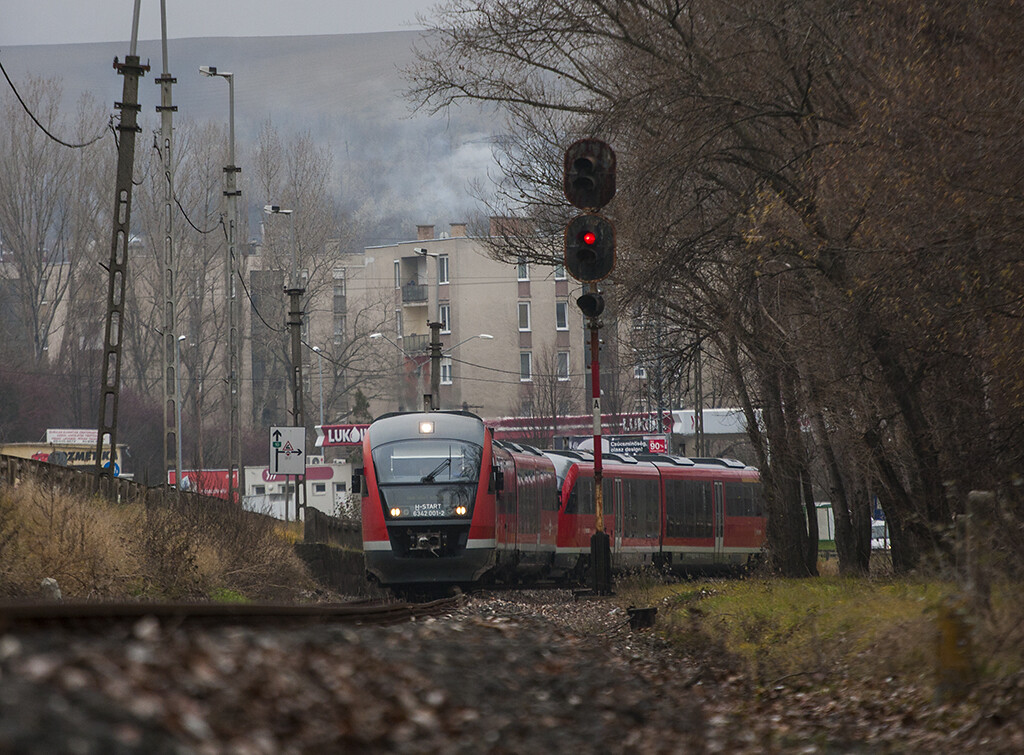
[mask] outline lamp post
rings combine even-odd
[[[482,333],[470,337],[463,340],[449,348],[445,356],[450,355],[456,348],[469,341],[476,339],[493,340],[494,336],[490,334]]]
[[[318,356],[319,382],[320,404],[320,425],[322,429],[324,422],[323,393],[322,368],[322,352],[321,348],[317,346],[313,346],[312,349]]]
[[[224,264],[225,270],[225,289],[228,339],[226,352],[227,356],[227,387],[229,400],[228,465],[227,495],[230,502],[234,500],[234,475],[237,468],[239,489],[243,489],[243,474],[240,450],[238,350],[237,336],[236,301],[234,281],[235,253],[237,225],[237,199],[241,192],[237,189],[236,174],[241,171],[235,164],[234,89],[234,77],[232,73],[220,71],[214,66],[200,66],[199,71],[203,76],[223,78],[228,82],[229,92],[229,164],[224,167],[228,222],[227,226],[227,245]]]
[[[176,339],[175,348],[175,420],[176,454],[175,460],[176,468],[176,475],[175,479],[178,487],[180,490],[182,478],[182,431],[180,378],[181,374],[180,365],[180,346],[182,341],[186,339],[186,335],[181,335]]]
[[[297,256],[294,227],[294,214],[292,210],[284,209],[277,205],[265,205],[264,212],[268,215],[285,215],[289,217],[291,232],[291,279],[284,292],[289,296],[290,305],[288,323],[291,339],[292,395],[293,393],[293,427],[301,427],[305,430],[303,411],[303,394],[301,336],[302,318],[301,297],[305,290],[298,279]],[[299,519],[299,485],[296,484],[296,520]]]

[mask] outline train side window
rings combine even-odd
[[[666,494],[666,537],[699,538],[710,537],[712,532],[712,512],[711,497],[712,487],[710,481],[694,480],[667,480],[665,484]]]
[[[725,486],[726,500],[726,510],[728,515],[748,517],[761,516],[762,505],[760,501],[759,486],[753,483],[733,482],[727,482]]]
[[[588,514],[592,515],[595,513],[594,504],[594,487],[592,478],[579,478],[576,483],[575,487],[566,506],[566,513],[584,515]]]

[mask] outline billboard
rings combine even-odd
[[[228,469],[214,469],[212,470],[182,470],[182,482],[181,489],[187,491],[227,500],[228,476]],[[168,484],[176,487],[176,473],[171,469],[168,473]],[[238,487],[238,471],[234,469],[234,489],[237,503]]]
[[[669,436],[660,434],[650,434],[646,435],[602,435],[602,451],[632,456],[641,453],[658,453],[663,454],[669,452]],[[587,436],[574,436],[569,438],[569,448],[574,449],[593,451],[594,435]]]
[[[343,424],[339,425],[316,425],[317,438],[315,443],[316,447],[355,446],[361,444],[369,424]]]

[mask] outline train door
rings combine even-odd
[[[496,498],[497,520],[497,550],[513,553],[517,547],[517,539],[518,487],[514,464],[504,458],[500,459],[496,459],[503,474],[504,485],[502,490],[498,492]]]
[[[720,481],[715,481],[713,487],[714,552],[716,561],[721,561],[724,557],[724,506],[723,483]]]

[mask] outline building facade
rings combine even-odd
[[[361,269],[346,271],[348,301],[362,307],[376,301],[384,327],[369,337],[391,368],[369,409],[374,417],[387,411],[420,409],[431,392],[430,322],[438,322],[441,347],[438,406],[442,409],[466,409],[486,417],[572,414],[582,410],[586,356],[582,315],[575,303],[581,285],[566,276],[563,266],[547,267],[521,261],[515,265],[490,258],[484,240],[467,236],[465,224],[452,224],[449,231],[437,237],[432,226],[418,226],[415,240],[366,248]]]

